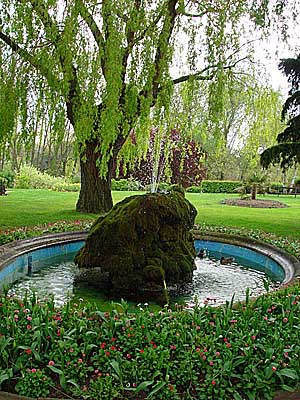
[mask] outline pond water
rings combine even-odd
[[[266,281],[266,277],[264,273],[250,269],[236,263],[228,265],[221,265],[217,258],[206,258],[202,259],[196,258],[196,265],[197,269],[195,269],[192,283],[188,284],[177,293],[173,299],[176,302],[183,302],[192,307],[196,301],[200,304],[219,305],[231,300],[234,293],[234,300],[243,300],[245,297],[246,288],[249,288],[251,296],[257,296],[265,292]],[[46,261],[37,263],[29,274],[28,268],[24,268],[24,272],[21,278],[10,287],[9,294],[15,294],[22,297],[27,293],[35,292],[38,298],[43,299],[53,296],[56,304],[61,305],[65,303],[69,300],[76,302],[82,299],[95,303],[103,309],[109,310],[111,306],[111,300],[106,297],[96,289],[89,287],[79,287],[74,285],[74,279],[78,270],[73,261],[75,253],[70,253],[48,258]],[[272,288],[275,284],[268,281],[268,285]]]

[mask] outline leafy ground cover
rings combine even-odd
[[[14,391],[22,395],[35,397],[44,396],[67,397],[98,400],[101,392],[101,400],[124,399],[228,399],[243,400],[272,399],[276,390],[293,390],[299,386],[300,354],[299,336],[300,320],[300,303],[299,286],[295,285],[260,297],[253,302],[249,300],[249,292],[245,303],[238,303],[233,308],[233,301],[219,308],[196,306],[193,311],[176,308],[172,310],[167,307],[157,312],[150,311],[145,304],[133,314],[128,312],[126,303],[116,304],[112,312],[105,314],[87,303],[69,304],[57,309],[52,300],[42,303],[34,297],[21,299],[4,296],[0,299],[0,363],[1,367],[0,382],[2,390]]]

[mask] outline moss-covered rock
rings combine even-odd
[[[92,226],[85,245],[77,255],[75,261],[81,270],[78,280],[84,280],[102,289],[108,289],[112,292],[128,298],[160,298],[164,288],[164,279],[167,285],[181,284],[192,279],[192,273],[195,267],[194,261],[195,255],[193,240],[190,230],[193,226],[196,214],[196,208],[184,198],[184,192],[176,188],[166,194],[158,193],[131,196],[116,204],[108,214],[99,218]]]

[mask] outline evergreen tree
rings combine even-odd
[[[300,163],[300,55],[296,58],[282,59],[279,65],[279,69],[286,75],[291,86],[291,90],[289,92],[289,96],[283,106],[281,117],[283,121],[287,120],[287,126],[284,131],[277,136],[277,144],[265,150],[261,155],[261,163],[264,168],[268,168],[272,164],[276,164],[280,163],[281,168],[284,169],[296,163]]]

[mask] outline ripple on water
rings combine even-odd
[[[196,271],[195,269],[192,283],[185,285],[176,295],[176,300],[185,301],[190,308],[195,305],[196,297],[199,304],[204,304],[208,302],[212,305],[219,305],[231,300],[234,294],[235,301],[245,299],[246,288],[250,288],[250,296],[257,296],[265,292],[265,275],[261,272],[249,269],[235,263],[228,265],[220,265],[220,261],[208,258],[202,259],[196,258]],[[27,293],[35,292],[38,298],[46,299],[53,295],[56,305],[61,305],[73,298],[78,297],[99,303],[99,292],[88,287],[78,288],[74,286],[74,279],[79,270],[72,260],[55,260],[52,265],[34,272],[30,276],[26,275],[12,286],[9,293],[22,297]],[[271,283],[271,287],[276,285]]]

